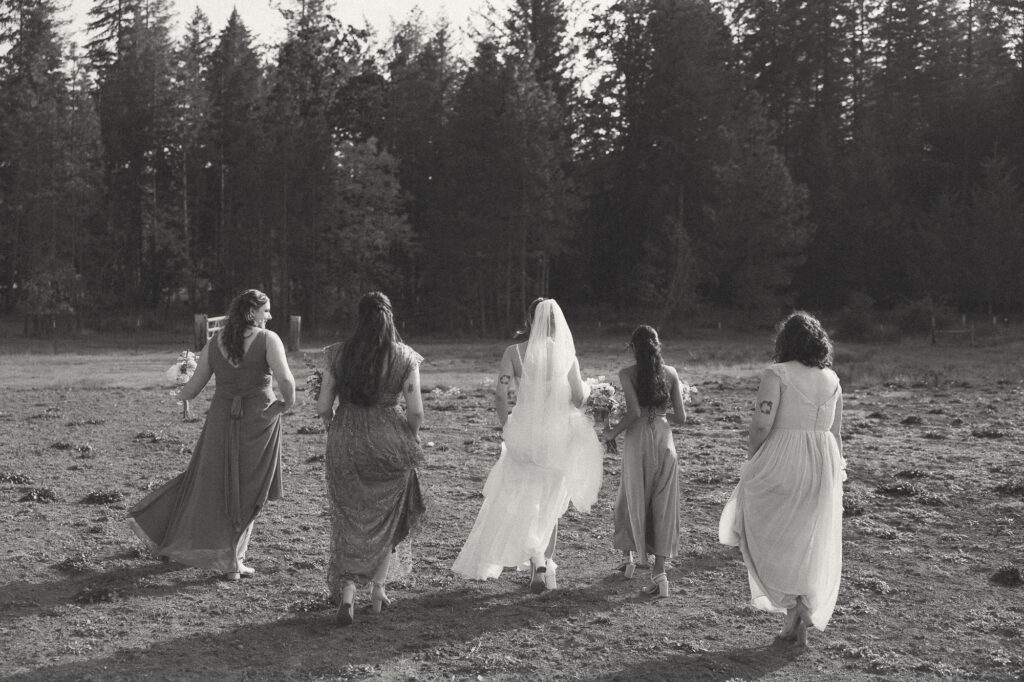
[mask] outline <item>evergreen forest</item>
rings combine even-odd
[[[1024,0],[624,0],[599,5],[582,0],[513,0],[497,10],[480,3],[485,28],[470,31],[412,13],[382,33],[336,20],[329,0],[282,0],[287,28],[279,43],[263,48],[237,13],[217,27],[200,11],[179,19],[169,0],[93,0],[87,30],[72,36],[61,22],[57,0],[0,0],[0,312],[86,316],[221,312],[238,289],[256,287],[271,295],[275,316],[301,315],[306,328],[330,330],[346,323],[361,292],[377,288],[389,293],[403,322],[425,332],[503,337],[520,324],[525,307],[537,295],[555,296],[579,317],[660,324],[717,311],[743,319],[770,319],[795,306],[826,314],[852,309],[1005,316],[1024,313]]]

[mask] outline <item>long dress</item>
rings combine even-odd
[[[505,567],[518,567],[544,554],[556,524],[571,502],[579,511],[587,512],[596,500],[603,472],[603,449],[594,431],[592,420],[580,409],[571,404],[570,367],[579,374],[572,338],[560,309],[549,298],[538,306],[523,366],[523,377],[515,408],[509,416],[503,431],[504,440],[499,460],[491,470],[483,489],[484,501],[470,534],[452,567],[454,572],[475,579],[497,578]]]
[[[670,426],[664,411],[653,408],[642,408],[643,415],[625,430],[622,454],[622,471],[614,515],[614,527],[613,546],[618,550],[635,552],[644,565],[651,554],[672,558],[678,554],[680,529],[677,455]]]
[[[208,355],[216,382],[216,387],[204,425],[187,469],[140,501],[128,513],[130,526],[155,554],[187,565],[227,572],[237,571],[245,555],[253,522],[267,501],[282,498],[281,447],[281,417],[267,419],[260,415],[275,399],[271,384],[272,376],[266,357],[266,331],[260,330],[245,353],[239,366],[232,365],[219,349],[219,336],[211,339]]]
[[[423,357],[404,344],[397,344],[372,406],[361,406],[341,399],[329,429],[325,461],[327,490],[330,503],[331,529],[330,557],[327,580],[331,596],[337,599],[347,581],[359,582],[371,579],[382,562],[404,542],[422,521],[426,512],[416,467],[423,462],[423,453],[399,403],[403,385],[410,372],[422,362]],[[335,354],[341,352],[341,345],[327,348],[328,367],[333,366]],[[392,560],[389,577],[401,574],[400,567]]]
[[[813,401],[793,384],[786,364],[774,364],[767,369],[780,377],[781,388],[778,410],[771,431],[764,442],[742,468],[740,479],[720,519],[720,542],[740,547],[748,572],[752,606],[766,611],[783,611],[796,605],[796,597],[802,597],[815,627],[824,630],[832,614],[838,594],[842,561],[842,483],[845,473],[839,445],[831,430],[841,389],[833,371],[823,369],[820,379],[834,385],[834,392],[823,402]]]

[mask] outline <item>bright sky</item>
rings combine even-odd
[[[416,7],[421,10],[428,25],[432,25],[438,17],[446,17],[456,31],[464,29],[486,6],[486,0],[334,0],[333,14],[345,23],[362,26],[365,19],[383,35],[388,33],[392,20],[401,21]],[[284,20],[274,6],[282,5],[282,0],[172,0],[177,9],[176,29],[180,31],[197,6],[209,17],[215,33],[223,28],[233,8],[237,8],[244,23],[257,38],[257,42],[268,46],[283,37]],[[84,42],[82,34],[92,0],[71,0],[67,16],[71,23],[69,28],[77,43]],[[494,6],[505,6],[504,0],[493,0]],[[294,7],[298,2],[286,0],[288,6]]]

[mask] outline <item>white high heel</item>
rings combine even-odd
[[[341,602],[336,614],[336,626],[341,627],[351,626],[354,621],[354,605],[356,590],[355,583],[347,582],[342,591]]]
[[[642,590],[645,595],[661,598],[665,598],[669,596],[669,586],[666,573],[662,572],[652,576],[652,584]]]
[[[544,574],[544,581],[546,589],[551,590],[557,589],[557,573],[558,565],[553,560],[549,559],[546,562],[546,570]]]

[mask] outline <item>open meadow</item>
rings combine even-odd
[[[843,582],[835,615],[826,632],[810,631],[808,648],[773,641],[782,618],[752,610],[740,551],[717,543],[718,518],[744,460],[747,427],[760,369],[768,362],[768,338],[737,339],[711,334],[666,343],[664,355],[697,390],[687,426],[674,429],[680,463],[682,554],[670,564],[671,597],[655,601],[638,595],[649,574],[640,570],[630,582],[614,571],[620,556],[611,548],[613,506],[621,469],[617,455],[607,455],[601,499],[588,516],[571,510],[560,524],[558,590],[532,596],[524,575],[509,571],[496,581],[477,583],[454,576],[449,569],[479,510],[483,483],[499,452],[500,436],[491,407],[494,375],[504,342],[407,341],[427,358],[421,370],[427,418],[422,436],[428,458],[420,476],[428,497],[429,521],[415,541],[413,574],[388,587],[395,604],[380,617],[364,610],[369,594],[361,593],[354,626],[336,630],[324,583],[328,536],[322,460],[326,438],[304,393],[285,421],[285,499],[271,503],[256,522],[249,554],[256,577],[231,584],[206,571],[152,560],[124,523],[126,508],[185,467],[203,421],[184,421],[163,375],[184,345],[164,344],[0,344],[0,586],[0,680],[471,680],[1024,679],[1024,388],[1024,342],[1012,340],[976,347],[914,341],[888,347],[838,344],[837,368],[845,389],[844,451],[849,463],[845,497]],[[584,377],[613,376],[629,360],[622,337],[602,336],[576,341]],[[311,345],[288,358],[301,388],[315,353]],[[193,404],[197,416],[206,413],[212,385]]]

